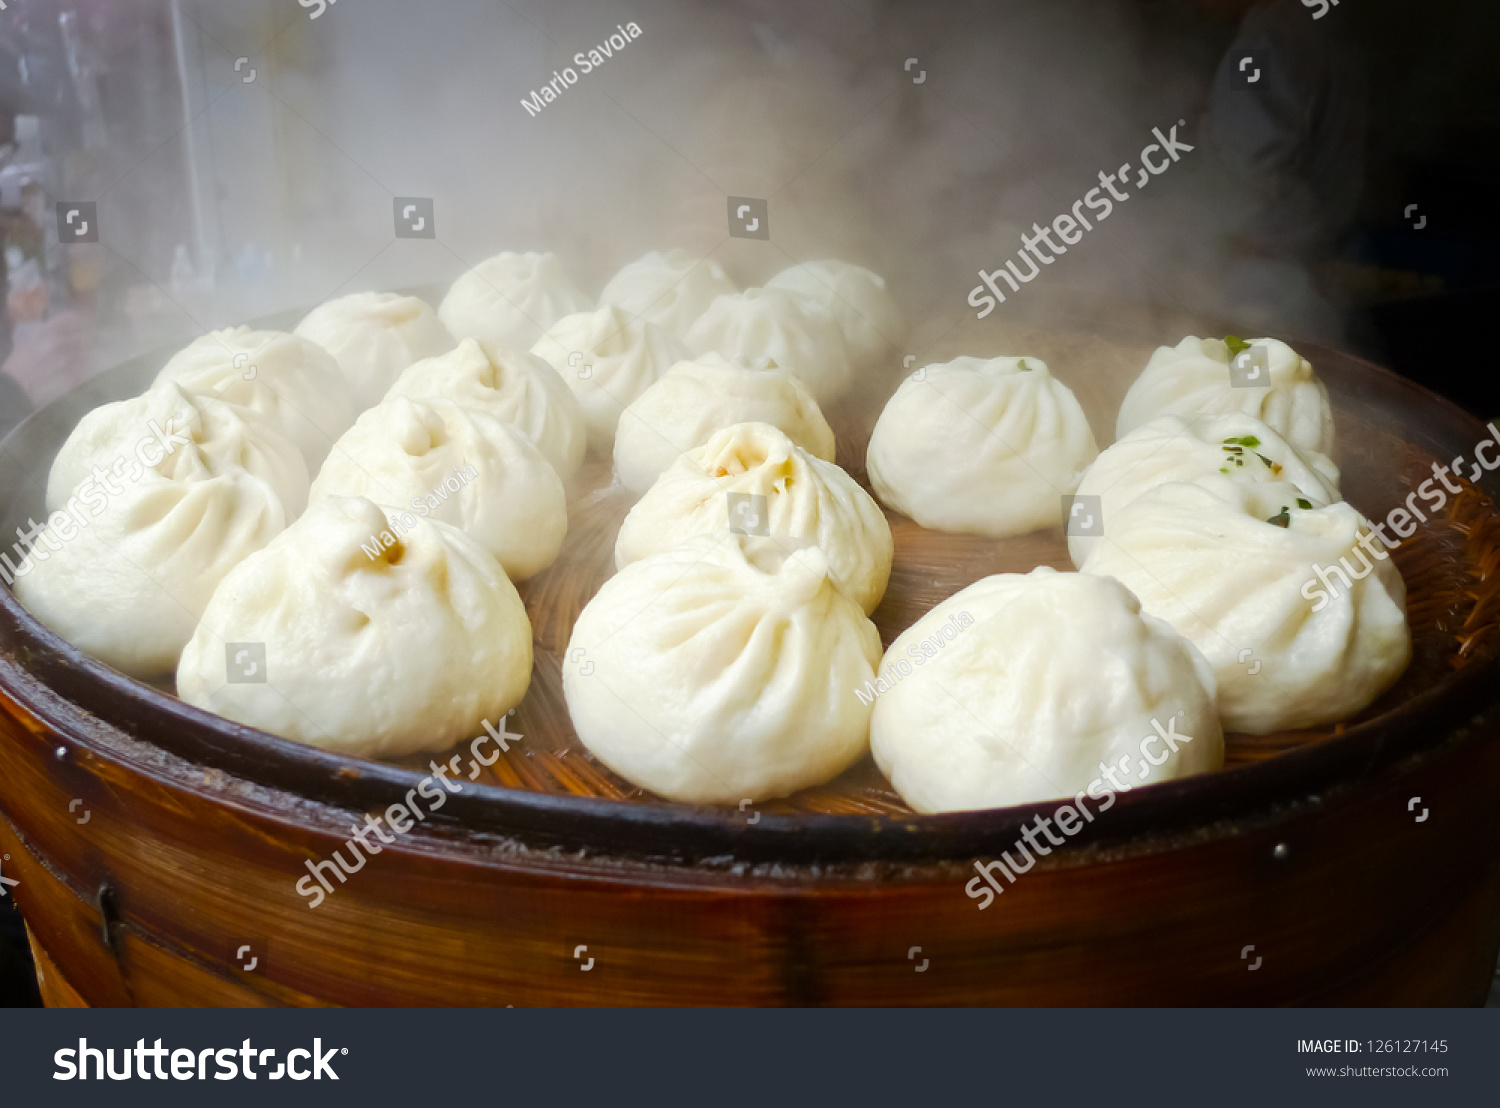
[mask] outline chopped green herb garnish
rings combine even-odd
[[[1290,519],[1289,510],[1286,506],[1282,506],[1281,512],[1265,521],[1271,524],[1285,528],[1289,527]]]
[[[1250,348],[1252,344],[1236,336],[1228,335],[1224,340],[1232,358],[1236,356],[1241,352]]]
[[[1269,469],[1275,470],[1279,468],[1278,466],[1265,456],[1257,452],[1257,456],[1266,466]]]
[[[1227,445],[1237,445],[1251,448],[1255,448],[1261,445],[1260,440],[1255,435],[1247,435],[1237,438],[1230,438],[1222,441]]]
[[[1025,359],[1023,358],[1018,359],[1017,366],[1018,369],[1024,371],[1030,371],[1031,367],[1027,365]]]
[[[1296,504],[1299,509],[1307,510],[1311,510],[1312,506],[1310,502],[1303,498],[1296,498]]]

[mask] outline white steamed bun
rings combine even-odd
[[[578,398],[588,429],[589,442],[598,450],[608,455],[613,443],[616,426],[623,410],[672,366],[688,357],[686,349],[665,330],[645,320],[633,320],[622,308],[606,305],[594,311],[571,314],[554,323],[531,350],[550,364]]]
[[[1269,338],[1249,340],[1251,345],[1267,348],[1269,384],[1235,387],[1230,373],[1231,351],[1225,341],[1188,336],[1175,347],[1163,346],[1156,350],[1122,402],[1117,421],[1117,438],[1121,438],[1150,420],[1167,413],[1188,418],[1221,415],[1237,411],[1256,416],[1298,448],[1329,454],[1333,443],[1333,421],[1327,391],[1310,364],[1285,343]]]
[[[986,577],[942,602],[895,640],[882,661],[878,683],[861,691],[861,701],[874,697],[871,740],[875,760],[908,805],[923,813],[993,808],[1116,791],[1104,769],[1129,788],[1221,768],[1225,749],[1214,703],[1214,677],[1202,654],[1164,622],[1142,612],[1138,600],[1116,581],[1041,567],[1029,573]]]
[[[851,359],[858,366],[871,366],[885,359],[905,338],[906,330],[901,311],[888,291],[884,278],[866,268],[835,260],[804,262],[783,270],[766,283],[765,287],[781,289],[808,297],[833,315],[843,333]]]
[[[1242,412],[1222,416],[1187,419],[1168,414],[1146,423],[1104,450],[1085,474],[1077,489],[1077,496],[1098,496],[1101,522],[1107,534],[1108,522],[1121,507],[1158,485],[1173,481],[1198,484],[1211,490],[1239,484],[1292,483],[1308,506],[1321,507],[1339,500],[1339,469],[1325,456],[1309,449],[1299,451],[1265,423]],[[1081,566],[1099,537],[1080,533],[1068,535],[1069,550],[1075,566]]]
[[[587,428],[577,399],[554,369],[536,355],[467,338],[449,353],[416,363],[403,372],[386,396],[447,399],[516,426],[543,454],[565,482],[579,470],[587,445]]]
[[[623,267],[606,285],[600,295],[600,303],[618,306],[632,317],[653,323],[680,339],[718,296],[738,291],[719,264],[710,258],[698,259],[681,248],[664,252],[653,251]]]
[[[821,546],[834,582],[868,614],[878,605],[889,580],[894,550],[891,530],[880,507],[851,477],[835,465],[809,455],[774,426],[746,422],[716,432],[706,444],[680,457],[630,510],[621,525],[614,550],[617,569],[666,550],[697,534],[727,534],[732,530]],[[739,505],[731,510],[730,497],[735,496]]]
[[[1170,623],[1200,648],[1218,674],[1220,716],[1228,730],[1258,733],[1315,726],[1342,720],[1364,708],[1399,677],[1412,653],[1403,579],[1359,512],[1344,501],[1308,510],[1295,506],[1296,488],[1290,485],[1241,485],[1236,499],[1192,485],[1171,482],[1142,495],[1105,521],[1107,540],[1096,545],[1083,567],[1086,573],[1116,577],[1136,593],[1145,609]]]
[[[54,512],[28,559],[30,571],[16,574],[15,597],[38,619],[81,650],[130,675],[147,679],[172,672],[217,584],[243,559],[267,545],[287,524],[282,501],[270,485],[237,466],[224,463],[194,444],[174,444],[173,452],[129,480],[97,510],[87,498],[91,514]]]
[[[630,565],[608,581],[582,611],[574,627],[562,670],[566,701],[579,737],[601,761],[634,784],[675,801],[728,804],[778,797],[828,781],[860,758],[866,749],[870,708],[852,694],[871,677],[881,649],[877,629],[833,582],[823,550],[811,546],[790,551],[774,540],[725,534],[696,536],[671,550]]]
[[[567,504],[563,483],[549,463],[519,430],[480,411],[436,398],[418,400],[397,395],[364,413],[335,445],[312,487],[311,498],[330,496],[363,497],[459,528],[493,553],[512,580],[527,579],[554,562],[567,529]]]
[[[805,451],[829,463],[835,459],[835,436],[805,385],[791,374],[779,371],[747,369],[712,353],[675,365],[627,407],[617,426],[614,450],[615,472],[623,487],[640,495],[681,455],[705,443],[715,431],[738,423],[757,422],[775,425]]]
[[[785,370],[802,381],[821,404],[833,401],[845,392],[852,380],[852,367],[844,338],[833,315],[815,302],[782,289],[756,288],[717,297],[687,332],[685,343],[696,355],[714,352],[752,368]]]
[[[154,383],[176,382],[191,391],[217,394],[220,398],[252,409],[272,419],[301,451],[310,473],[317,470],[333,441],[352,424],[358,411],[354,396],[332,356],[320,346],[300,336],[280,332],[252,331],[248,326],[208,332],[171,357]]]
[[[300,515],[307,501],[309,474],[302,454],[271,419],[251,409],[220,399],[218,394],[188,391],[173,382],[165,382],[134,398],[103,405],[84,415],[53,461],[47,488],[46,507],[55,512],[90,481],[102,496],[111,486],[140,476],[150,458],[163,456],[167,447],[191,443],[210,459],[215,472],[227,467],[239,467],[268,484],[280,499],[288,520]]]
[[[1045,363],[1032,357],[960,358],[919,369],[901,384],[880,415],[869,441],[867,467],[872,485],[881,502],[936,530],[1001,536],[1024,533],[1061,523],[1063,495],[1072,493],[1098,451],[1090,426],[1072,391],[1051,375]]]
[[[320,345],[333,356],[362,410],[378,403],[402,370],[415,362],[450,350],[455,342],[430,306],[419,298],[386,292],[358,292],[327,302],[312,310],[293,332]]]
[[[477,731],[483,719],[498,719],[522,701],[530,681],[533,637],[521,599],[496,560],[479,543],[448,525],[407,513],[388,521],[386,512],[366,499],[332,497],[314,501],[300,520],[259,553],[240,564],[218,587],[182,657],[177,674],[178,693],[185,701],[241,723],[341,754],[383,759],[442,750]],[[264,644],[264,681],[227,683],[226,648],[228,643]]]
[[[437,315],[456,339],[475,338],[522,350],[531,347],[546,329],[563,316],[593,308],[592,301],[571,282],[556,254],[503,252],[485,260],[458,278],[442,301]]]

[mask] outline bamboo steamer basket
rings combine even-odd
[[[1483,1002],[1500,945],[1500,810],[1488,792],[1500,773],[1496,481],[1486,474],[1393,554],[1406,582],[1415,658],[1398,684],[1357,718],[1331,728],[1263,736],[1229,735],[1224,771],[1129,792],[983,910],[963,892],[976,858],[993,858],[1054,803],[926,817],[907,810],[869,759],[827,785],[743,810],[665,803],[610,773],[577,742],[561,696],[560,661],[576,614],[611,572],[614,534],[631,500],[610,484],[608,462],[591,458],[572,493],[568,542],[557,565],[522,586],[537,652],[531,690],[508,727],[525,738],[311,911],[294,884],[346,842],[351,825],[403,798],[428,772],[425,761],[385,764],[333,755],[222,720],[99,664],[50,633],[0,589],[0,850],[31,933],[44,999],[56,1005],[1474,1004]],[[1297,343],[1330,387],[1346,498],[1378,519],[1427,477],[1432,461],[1467,456],[1488,433],[1479,421],[1396,375],[1332,349]],[[1003,541],[933,533],[892,514],[897,556],[889,592],[874,617],[886,644],[940,599],[990,573],[1070,566],[1060,529]],[[38,512],[51,459],[84,410],[141,391],[161,366],[162,355],[121,365],[44,409],[11,435],[0,454],[4,533]],[[1011,351],[1039,355],[1077,392],[1101,441],[1153,342],[1022,332]],[[838,462],[863,482],[867,433],[901,373],[897,368],[827,413],[838,435]],[[923,361],[991,349],[960,328]]]

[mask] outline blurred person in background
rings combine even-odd
[[[1251,320],[1321,338],[1336,338],[1325,324],[1339,314],[1313,281],[1313,271],[1343,246],[1355,224],[1366,176],[1368,88],[1362,59],[1342,18],[1314,18],[1315,8],[1298,0],[1253,0],[1249,2],[1212,4],[1223,14],[1240,14],[1237,31],[1216,72],[1206,120],[1213,153],[1221,168],[1235,179],[1241,199],[1226,228],[1232,259],[1223,280],[1230,300],[1242,304]]]
[[[104,127],[96,88],[92,86],[81,41],[77,5],[39,0],[27,5],[10,5],[0,16],[0,254],[0,275],[4,280],[4,310],[0,314],[0,434],[4,434],[34,409],[83,380],[94,331],[93,319],[77,309],[78,281],[71,275],[68,255],[59,252],[50,228],[53,206],[60,193],[78,186],[79,168],[86,168],[87,152],[103,148]]]

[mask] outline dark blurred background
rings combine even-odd
[[[1149,128],[1184,118],[1199,150],[1149,201],[1172,200],[1135,231],[1164,296],[1207,315],[1234,316],[1339,343],[1428,387],[1484,418],[1500,416],[1500,394],[1486,343],[1500,313],[1494,182],[1500,178],[1500,5],[1491,0],[1316,0],[1063,0],[938,4],[867,0],[816,7],[779,0],[702,4],[675,0],[339,5],[315,23],[295,0],[12,0],[0,16],[0,433],[83,378],[136,353],[232,321],[330,296],[346,279],[390,287],[454,274],[417,273],[377,251],[388,237],[389,200],[370,204],[369,224],[343,223],[364,173],[437,195],[438,162],[457,196],[498,196],[493,226],[457,200],[438,210],[493,247],[550,248],[536,236],[590,242],[579,208],[594,208],[595,226],[648,223],[639,242],[624,233],[590,263],[603,273],[675,229],[714,250],[722,235],[721,183],[746,181],[737,194],[759,195],[829,182],[801,233],[809,251],[860,253],[851,231],[817,233],[852,195],[880,243],[854,259],[882,268],[920,313],[959,315],[976,266],[996,263],[1015,249],[1014,227],[1065,209],[1013,188],[1015,162],[1072,201],[1118,150],[1135,150]],[[628,18],[680,46],[670,67],[623,56],[550,111],[546,130],[512,103],[568,56],[548,41],[586,45],[599,28]],[[656,141],[640,132],[571,131],[606,92],[692,155],[692,166],[631,163]],[[36,1003],[22,926],[10,897],[0,897],[0,1005]],[[104,244],[59,247],[53,203],[97,196],[114,232]],[[1095,285],[1083,261],[1056,286],[1074,299],[1122,295],[1102,267]],[[380,113],[430,96],[436,115],[414,130],[386,124]],[[928,90],[914,90],[898,70],[906,42],[933,74]],[[781,142],[788,161],[779,180],[753,178],[768,163],[751,141]],[[1263,84],[1238,88],[1239,59],[1249,52],[1270,60]],[[694,116],[678,142],[665,102]],[[998,154],[963,130],[970,123],[1008,150]],[[430,144],[450,119],[456,153]],[[851,109],[839,121],[816,120],[816,106]],[[531,160],[562,178],[512,171]]]
[[[1360,352],[1439,392],[1486,419],[1500,414],[1500,394],[1490,360],[1487,333],[1500,311],[1500,231],[1494,213],[1495,184],[1500,178],[1500,68],[1493,59],[1500,42],[1500,5],[1479,0],[1447,0],[1419,5],[1348,0],[1324,19],[1347,18],[1367,74],[1366,172],[1354,221],[1325,262],[1321,275],[1332,295],[1352,316],[1351,334]]]
[[[11,897],[0,898],[0,1007],[32,1007],[41,1005],[22,920]]]

